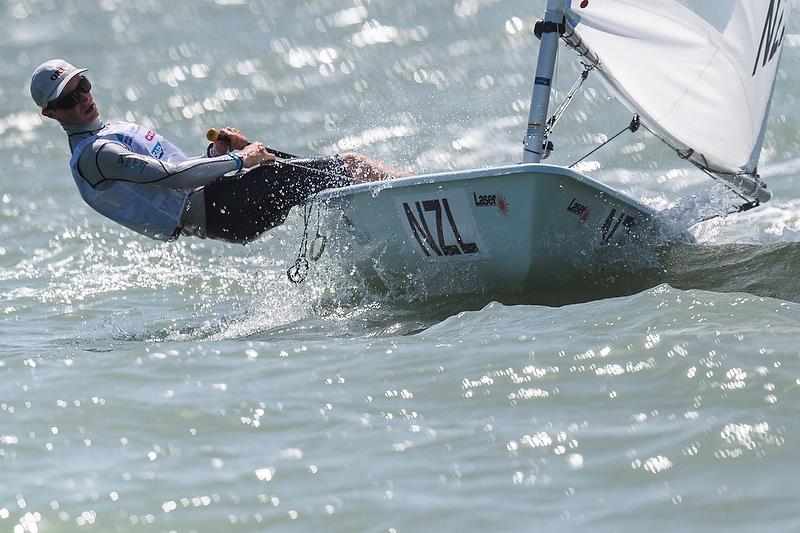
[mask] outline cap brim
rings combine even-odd
[[[54,92],[48,99],[48,103],[58,99],[69,82],[76,76],[88,70],[88,68],[83,68],[81,69],[77,69],[63,80],[61,82],[58,86]]]

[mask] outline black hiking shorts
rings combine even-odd
[[[228,242],[245,244],[258,238],[263,232],[283,223],[292,207],[301,204],[310,196],[322,190],[349,185],[353,180],[339,155],[319,158],[291,158],[291,165],[279,162],[254,168],[238,178],[224,178],[211,183],[204,188],[206,227],[206,237]]]

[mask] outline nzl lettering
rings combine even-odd
[[[783,0],[770,0],[766,18],[762,32],[752,74],[754,77],[759,66],[764,67],[773,58],[781,44],[785,33],[786,25],[784,18]]]
[[[418,218],[408,203],[404,202],[403,207],[411,230],[422,251],[426,256],[430,256],[432,251],[436,256],[445,256],[476,253],[479,251],[476,243],[464,242],[452,213],[447,198],[440,199],[426,200],[414,202],[413,206],[417,212]],[[445,242],[443,222],[443,212],[447,219],[450,229],[455,237],[457,244],[449,244]],[[435,212],[436,236],[435,240],[423,212]]]
[[[633,216],[627,215],[622,211],[617,218],[616,213],[616,209],[612,209],[605,221],[602,227],[602,238],[601,243],[602,245],[609,244],[611,239],[616,232],[620,225],[626,228],[629,233],[636,224],[636,220]]]

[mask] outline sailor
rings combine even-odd
[[[275,156],[260,142],[248,143],[245,136],[235,128],[224,128],[202,156],[189,157],[167,139],[148,127],[128,122],[103,122],[92,94],[92,85],[85,73],[88,69],[76,67],[61,59],[54,59],[41,64],[32,74],[30,94],[44,116],[58,121],[67,134],[72,155],[70,162],[71,171],[82,198],[99,213],[136,232],[161,241],[173,240],[183,234],[245,244],[257,238],[265,231],[283,222],[292,206],[300,204],[309,196],[323,189],[343,186],[356,182],[391,178],[400,173],[362,154],[349,153],[328,157],[292,160],[291,164],[276,163]],[[262,165],[244,174],[236,171]]]

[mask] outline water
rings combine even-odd
[[[800,197],[793,188],[800,166],[796,87],[800,80],[800,28],[795,17],[790,24],[760,170],[776,196],[763,208],[692,227],[697,244],[662,249],[653,268],[627,276],[611,274],[535,295],[422,300],[361,293],[348,300],[332,297],[314,280],[297,289],[284,278],[299,243],[298,217],[249,248],[187,239],[163,245],[138,237],[93,214],[81,201],[66,170],[68,148],[59,128],[41,119],[26,93],[30,72],[43,60],[59,56],[88,67],[103,116],[148,123],[189,151],[203,150],[205,128],[230,124],[289,153],[313,154],[355,149],[416,172],[502,164],[518,160],[535,46],[529,31],[544,2],[465,0],[456,2],[236,1],[212,2],[7,0],[0,7],[4,35],[0,53],[0,531],[484,531],[797,530],[797,409],[800,404],[800,291],[794,275],[800,266]],[[677,163],[672,153],[642,131],[592,156],[590,165],[603,180],[657,207],[673,209],[692,198],[708,198],[704,175]],[[592,79],[559,125],[553,161],[569,164],[631,119]],[[579,71],[564,52],[559,85],[562,95]]]

